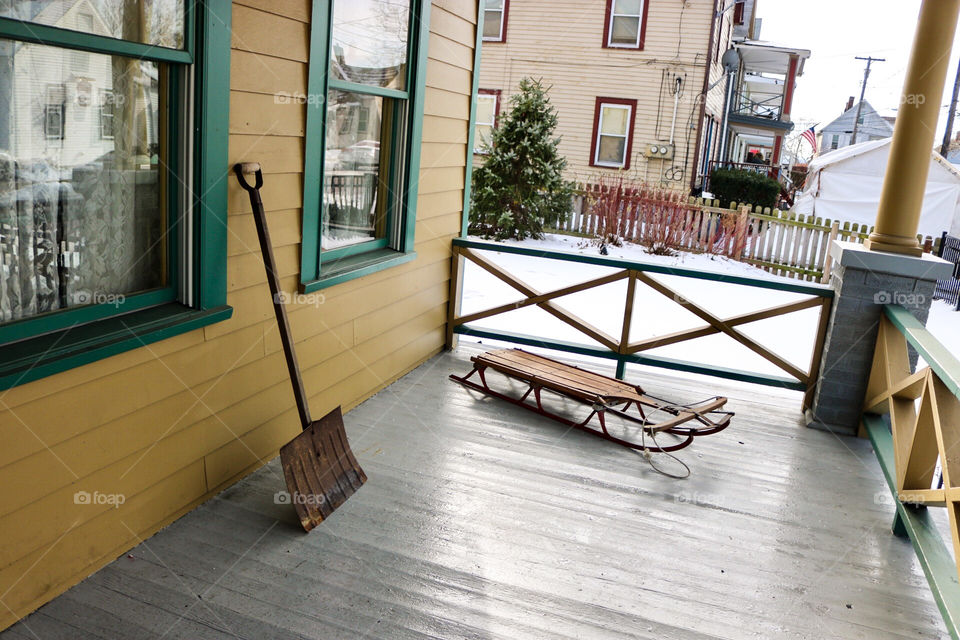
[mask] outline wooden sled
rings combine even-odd
[[[518,349],[504,349],[487,352],[471,358],[475,368],[465,376],[450,375],[451,379],[487,395],[501,399],[562,423],[588,432],[626,447],[653,452],[672,452],[688,446],[695,437],[717,433],[728,426],[734,413],[721,410],[728,398],[718,396],[688,405],[673,404],[645,393],[641,387]],[[585,420],[578,422],[549,411],[543,406],[541,393],[544,389],[589,406],[591,410]],[[520,398],[513,398],[488,387],[485,373],[488,368],[525,383],[529,386]],[[611,434],[607,428],[604,416],[609,413],[642,427],[641,442],[633,442]],[[647,446],[642,436],[667,433],[683,438],[679,443],[663,446]],[[667,415],[665,419],[656,421],[647,415],[658,412]],[[589,425],[595,415],[599,424],[599,429]],[[632,406],[636,407],[638,415],[627,413]],[[479,383],[470,379],[475,373],[479,377]],[[535,402],[527,401],[532,394]]]

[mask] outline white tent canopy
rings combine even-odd
[[[891,137],[844,147],[814,158],[810,163],[804,189],[798,197],[794,208],[797,213],[806,215],[811,214],[821,218],[870,225],[875,223],[877,210],[889,153]],[[960,236],[960,172],[935,152],[931,151],[930,169],[925,192],[918,233],[935,237],[946,231]]]

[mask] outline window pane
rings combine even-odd
[[[403,142],[393,133],[403,131],[401,111],[406,102],[359,93],[331,90],[328,96],[323,198],[324,202],[321,227],[321,248],[327,250],[389,236],[388,219],[392,198],[399,198],[402,169],[399,161],[391,163],[391,147],[403,148]]]
[[[484,5],[486,10],[496,10],[498,11],[503,9],[503,0],[487,0]]]
[[[601,117],[601,133],[606,134],[611,134],[623,136],[627,134],[629,110],[625,108],[603,106]]]
[[[0,16],[66,29],[171,48],[184,48],[184,0],[99,0],[93,3],[88,0],[0,0]]]
[[[484,95],[482,94],[477,96],[477,104],[476,123],[493,124],[495,120],[495,113],[496,97],[491,95]]]
[[[600,135],[597,163],[610,164],[622,165],[624,161],[626,142],[625,138]]]
[[[486,10],[484,14],[483,37],[489,39],[500,40],[501,29],[502,11],[498,10]]]
[[[335,78],[348,81],[403,90],[406,84],[409,0],[335,0],[334,7],[331,52],[331,72]]]
[[[71,69],[71,51],[42,45],[0,40],[0,167],[0,321],[16,320],[63,308],[89,304],[122,302],[126,295],[165,285],[166,249],[161,170],[166,152],[159,136],[166,68],[153,63],[129,58],[90,53],[88,74],[78,77]],[[102,95],[109,96],[110,107],[104,112],[100,104]]]
[[[478,124],[476,126],[475,141],[475,151],[487,151],[492,143],[492,139],[493,127],[489,125]]]
[[[643,0],[615,0],[614,14],[618,14],[623,15],[623,14],[637,16],[641,13],[642,4]]]
[[[611,35],[611,44],[622,44],[636,46],[638,39],[640,18],[636,17],[614,17]]]

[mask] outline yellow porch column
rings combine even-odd
[[[871,250],[920,256],[922,252],[916,237],[944,84],[948,69],[950,53],[960,7],[960,0],[923,0],[897,117],[875,225],[866,245]]]

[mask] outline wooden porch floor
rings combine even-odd
[[[868,441],[838,438],[802,427],[798,394],[661,373],[632,372],[650,393],[687,401],[718,393],[729,396],[736,418],[727,432],[703,438],[679,454],[692,468],[691,478],[679,481],[656,474],[637,454],[493,399],[480,399],[445,377],[469,370],[469,348],[435,357],[347,415],[347,434],[370,480],[351,500],[315,531],[304,535],[288,505],[274,505],[274,493],[284,487],[277,460],[187,515],[2,634],[2,640],[29,638],[638,638],[688,640],[712,638],[941,638],[946,632],[910,544],[890,535],[893,507]]]

